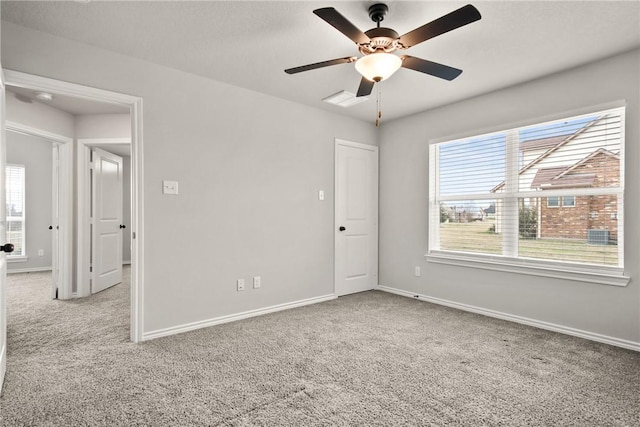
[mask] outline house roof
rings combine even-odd
[[[554,147],[565,140],[568,136],[574,135],[572,134],[567,134],[565,135],[545,138],[527,141],[520,143],[520,151],[529,151],[545,149],[545,150]]]
[[[534,178],[531,185],[531,188],[539,188],[543,185],[548,183],[554,178],[559,175],[567,169],[567,167],[553,167],[551,168],[545,168],[539,169]]]
[[[566,188],[569,187],[586,187],[592,185],[596,178],[596,173],[573,173],[577,168],[585,164],[599,155],[610,156],[619,159],[619,154],[614,153],[602,148],[598,149],[574,164],[569,166],[561,167],[542,168],[538,170],[532,182],[531,187],[533,189]]]
[[[551,146],[543,153],[535,159],[521,168],[519,172],[519,175],[530,169],[535,165],[539,163],[544,159],[548,157],[564,145],[589,129],[600,120],[608,116],[604,115],[595,119],[588,123],[573,134],[560,136],[553,138],[556,140],[555,145]],[[529,141],[528,142],[535,147],[535,142],[540,141],[540,145],[543,146],[550,144],[552,138],[545,138],[546,139]],[[505,186],[505,182],[503,181],[490,190],[491,192],[495,192]],[[566,170],[566,167],[562,168]]]
[[[532,183],[531,188],[536,189],[562,188],[573,187],[586,187],[591,185],[595,182],[596,174],[594,173],[581,173],[566,175],[562,175],[566,168],[547,168],[549,169],[540,169],[536,175]],[[559,174],[558,169],[562,169]],[[548,170],[553,169],[553,171]]]

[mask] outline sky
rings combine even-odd
[[[506,131],[442,144],[438,147],[440,151],[440,195],[468,194],[488,194],[492,188],[504,181],[505,173],[505,161]],[[570,120],[544,124],[520,130],[519,138],[521,142],[572,134],[598,116],[590,116]],[[488,205],[490,201],[482,203]]]

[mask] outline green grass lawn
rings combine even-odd
[[[587,244],[586,240],[566,239],[519,239],[519,257],[541,258],[554,260],[594,264],[618,265],[618,245],[597,245]],[[493,221],[461,223],[444,223],[440,225],[441,250],[448,250],[470,252],[479,252],[491,254],[502,254],[502,235],[493,233],[490,229],[494,225]]]

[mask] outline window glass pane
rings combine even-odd
[[[496,254],[502,254],[502,237],[496,232],[496,201],[484,201],[460,201],[444,202],[440,204],[440,249],[444,250]]]
[[[562,203],[563,207],[571,207],[575,206],[575,197],[571,196],[563,196],[562,199]]]
[[[551,196],[546,199],[547,201],[547,206],[550,207],[558,207],[559,205],[559,197]]]
[[[520,199],[521,207],[519,221],[520,232],[519,239],[519,257],[544,259],[591,264],[618,265],[618,251],[617,196],[607,195],[605,196],[575,196],[575,207],[566,209],[560,208],[548,209],[543,198]]]
[[[6,204],[7,226],[7,240],[14,245],[14,252],[8,255],[9,257],[14,256],[25,256],[25,250],[24,214],[25,196],[25,170],[24,166],[6,165]]]
[[[487,194],[504,180],[505,172],[505,149],[506,139],[504,133],[491,135],[443,144],[439,148],[439,191],[441,195],[472,194]]]
[[[22,221],[7,221],[7,241],[14,244],[14,251],[8,256],[20,256],[24,255],[24,236],[23,225]]]

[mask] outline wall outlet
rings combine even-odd
[[[414,273],[416,277],[420,277],[421,275],[421,267],[417,266],[416,265],[414,272]]]
[[[243,291],[245,288],[245,283],[244,279],[238,279],[237,282],[237,291]]]
[[[44,249],[39,249],[38,252],[38,256],[42,257],[43,255],[44,257]]]
[[[257,276],[253,277],[253,285],[254,289],[260,288],[261,286],[261,278],[260,276]]]

